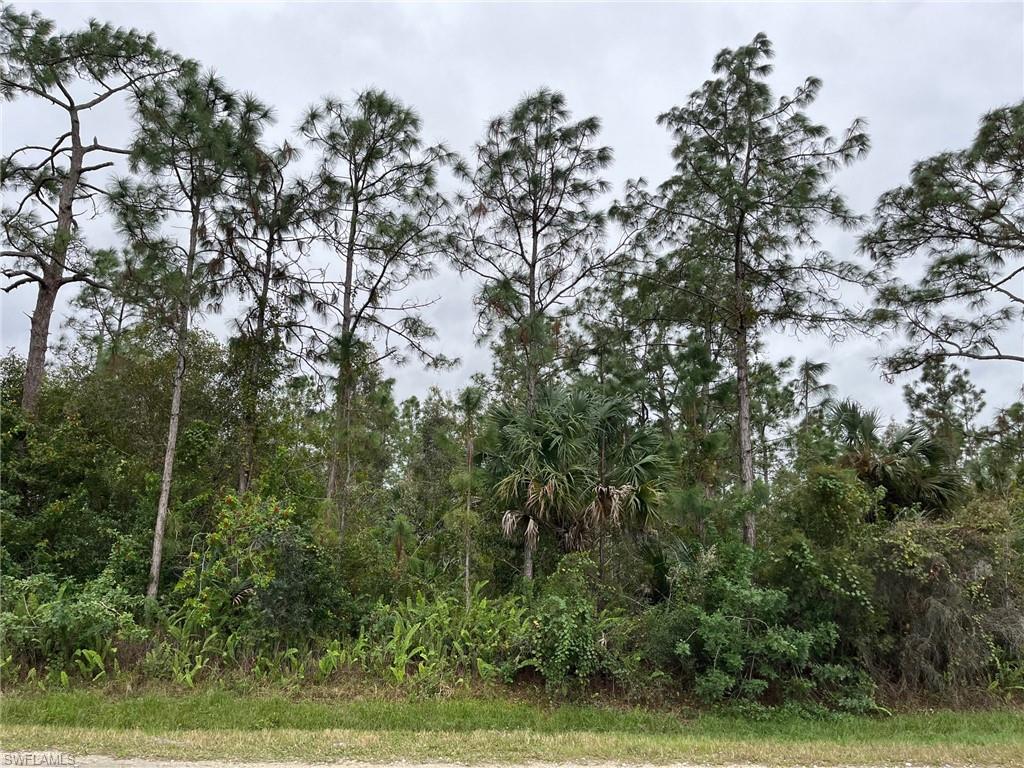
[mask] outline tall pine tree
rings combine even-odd
[[[165,528],[169,509],[178,432],[180,427],[189,335],[194,315],[222,293],[226,283],[223,254],[215,239],[217,206],[238,179],[256,172],[259,136],[272,114],[262,103],[227,89],[214,75],[189,71],[186,75],[148,90],[140,97],[137,117],[138,125],[130,159],[137,178],[119,180],[112,189],[111,198],[123,232],[133,247],[143,254],[147,264],[145,276],[153,289],[146,302],[154,318],[166,326],[174,348],[176,361],[159,499],[157,508],[147,595],[154,599],[158,594]]]
[[[338,254],[342,275],[319,305],[336,316],[339,325],[330,345],[330,356],[338,369],[335,399],[335,436],[328,476],[327,495],[336,510],[338,530],[343,533],[354,469],[352,443],[353,401],[361,365],[374,366],[385,359],[401,362],[407,349],[438,366],[449,362],[428,348],[434,332],[421,313],[428,303],[403,295],[412,284],[431,276],[443,247],[442,232],[448,218],[448,204],[435,188],[438,168],[450,160],[450,154],[442,145],[424,146],[419,117],[414,111],[382,91],[370,89],[359,94],[351,104],[329,98],[310,109],[299,130],[317,153],[321,212],[319,238]]]
[[[96,277],[95,258],[81,232],[82,218],[105,196],[94,175],[114,165],[113,156],[128,154],[128,149],[105,145],[94,135],[90,142],[84,121],[116,103],[116,96],[134,96],[150,84],[179,70],[180,59],[157,47],[153,36],[92,21],[86,29],[58,34],[53,23],[36,13],[25,15],[5,5],[0,16],[0,94],[4,99],[29,98],[41,100],[62,113],[67,130],[55,137],[13,149],[0,160],[0,182],[4,191],[2,256],[12,264],[2,272],[10,281],[3,289],[6,293],[22,285],[34,284],[38,291],[32,315],[21,407],[30,417],[36,409],[45,366],[51,320],[59,291],[67,285],[87,284],[101,290],[105,285]]]
[[[705,82],[684,104],[662,115],[658,121],[673,133],[676,171],[653,195],[640,183],[633,184],[622,210],[630,221],[634,215],[647,216],[648,240],[670,250],[666,277],[684,273],[688,282],[675,288],[712,306],[730,335],[735,373],[737,408],[736,438],[741,489],[751,491],[755,481],[751,420],[751,352],[761,332],[768,326],[829,329],[852,319],[841,303],[836,288],[840,282],[862,280],[862,273],[854,264],[833,258],[821,249],[814,232],[818,224],[854,225],[859,221],[830,183],[835,170],[865,154],[869,141],[858,119],[836,140],[825,127],[812,122],[804,110],[813,103],[821,87],[820,80],[809,78],[791,94],[775,100],[768,82],[774,54],[769,38],[759,33],[749,45],[721,51],[714,60],[714,78]],[[751,546],[756,542],[756,521],[752,505],[743,522],[743,540]],[[682,269],[689,263],[701,265],[696,269]]]

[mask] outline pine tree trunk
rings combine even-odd
[[[339,384],[336,403],[335,447],[328,496],[334,500],[338,521],[339,538],[344,538],[349,489],[353,472],[351,449],[352,402],[354,397],[354,360],[356,332],[353,301],[355,252],[360,208],[358,196],[354,194],[345,255],[345,271],[342,314],[342,358],[339,368]],[[344,450],[344,467],[341,466],[341,454]]]
[[[467,437],[467,453],[466,457],[467,467],[466,518],[464,525],[464,585],[466,607],[467,611],[471,606],[470,569],[470,548],[471,544],[470,523],[472,512],[472,478],[474,447],[474,442],[472,434],[472,421],[468,426],[469,433]]]
[[[154,533],[149,581],[147,589],[147,597],[156,598],[158,593],[164,536],[169,507],[169,502],[180,419],[181,405],[186,363],[186,348],[188,328],[188,308],[182,307],[183,318],[179,323],[176,366],[174,378],[170,417],[166,443],[160,494]]]
[[[738,339],[737,360],[738,437],[741,466],[741,488],[746,492],[752,491],[754,483],[753,454],[750,431],[750,412],[747,349],[746,338],[744,334]],[[743,541],[750,546],[754,546],[756,539],[756,527],[753,510],[749,508],[744,517],[743,526]]]
[[[272,245],[267,246],[257,311],[256,326],[253,334],[255,342],[251,350],[244,395],[245,401],[243,405],[243,434],[244,446],[239,475],[239,494],[245,494],[250,486],[255,467],[255,446],[258,428],[258,402],[260,395],[260,362],[267,353],[266,326],[266,315],[272,266]]]
[[[537,390],[538,386],[537,377],[532,356],[528,356],[526,377],[527,383],[527,404],[528,412],[532,414],[536,412],[537,404]]]
[[[705,513],[705,508],[700,508],[696,522],[696,533],[699,543],[703,545],[707,540],[707,521]],[[714,496],[711,488],[706,482],[702,482],[701,485],[705,501],[710,502]]]
[[[338,467],[337,448],[332,446],[331,451],[331,455],[328,467],[328,474],[326,486],[326,500],[334,500],[337,486],[337,473]]]
[[[339,371],[340,380],[335,407],[335,440],[334,455],[328,483],[328,497],[333,499],[337,518],[339,539],[344,537],[345,532],[349,490],[354,467],[352,462],[351,447],[352,404],[354,396],[352,383],[350,379],[353,374],[348,352],[345,352],[346,357]]]
[[[734,256],[734,283],[736,320],[735,343],[735,359],[737,383],[737,399],[738,413],[737,426],[741,481],[741,486],[744,492],[750,492],[753,488],[755,478],[751,432],[749,377],[749,333],[747,315],[745,288],[745,273],[742,255],[742,222],[737,231]],[[742,535],[744,543],[752,547],[756,544],[756,519],[753,507],[748,504],[744,515]]]
[[[117,320],[110,339],[110,346],[107,364],[112,371],[116,372],[119,364],[120,343],[124,330],[125,316],[127,309],[127,302],[122,299],[119,304]]]
[[[470,566],[470,544],[471,544],[468,524],[464,536],[464,580],[465,606],[468,611],[471,606]]]
[[[45,365],[48,341],[48,332],[57,294],[57,288],[48,280],[44,278],[44,282],[39,282],[36,303],[31,318],[31,327],[21,406],[26,415],[33,417],[36,413]]]
[[[524,350],[526,361],[527,411],[531,416],[536,414],[538,395],[540,356],[537,347],[538,342],[535,326],[537,319],[537,267],[539,254],[538,245],[538,222],[534,220],[532,226],[531,252],[529,257],[528,294],[527,337]],[[529,541],[524,538],[523,547],[523,566],[522,575],[524,580],[532,581],[534,573],[533,549]]]
[[[539,257],[538,242],[538,223],[535,219],[532,226],[531,254],[529,259],[528,296],[527,337],[525,346],[527,398],[527,412],[532,415],[536,413],[541,355],[537,348],[539,340],[536,326],[538,319],[537,286],[537,266]]]
[[[597,526],[599,546],[599,567],[598,571],[599,583],[603,585],[605,580],[604,525],[607,517],[606,510],[602,507],[601,512],[601,516]],[[598,478],[600,488],[607,488],[606,467],[606,444],[603,434],[600,439]]]
[[[351,379],[353,375],[352,367],[350,340],[343,336],[334,408],[333,447],[328,480],[327,497],[333,505],[339,538],[343,538],[346,526],[346,517],[349,485],[352,473],[351,442],[351,410],[353,395]]]
[[[254,438],[246,427],[247,431],[244,444],[243,455],[239,472],[238,489],[239,496],[246,494],[250,485],[254,459]]]
[[[21,406],[27,417],[33,418],[37,410],[40,390],[45,370],[49,328],[56,299],[65,270],[68,249],[73,235],[75,193],[80,183],[84,159],[84,150],[81,143],[79,114],[76,109],[70,109],[70,126],[71,150],[68,161],[68,170],[63,182],[57,204],[57,219],[52,248],[38,291],[36,305],[31,318],[30,338],[23,389]]]
[[[154,532],[150,573],[146,596],[154,600],[158,595],[160,571],[162,562],[163,545],[172,483],[186,365],[186,356],[191,306],[191,295],[196,255],[198,246],[199,212],[193,207],[188,258],[185,273],[185,294],[180,301],[176,343],[177,355],[160,493]]]

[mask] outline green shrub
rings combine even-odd
[[[593,565],[585,555],[569,555],[561,560],[555,573],[545,580],[530,612],[526,638],[530,659],[527,663],[539,671],[550,688],[566,688],[569,684],[584,685],[601,670],[601,656],[599,642],[602,626],[588,581],[587,570],[593,570]]]
[[[858,560],[856,549],[823,549],[815,546],[798,530],[780,542],[775,552],[768,553],[762,572],[765,581],[786,594],[784,621],[797,628],[810,630],[823,624],[831,624],[836,628],[837,638],[831,657],[847,660],[858,659],[877,636],[882,620],[873,598],[874,572]]]
[[[898,521],[875,538],[864,556],[878,568],[874,599],[885,617],[885,625],[867,660],[879,677],[913,690],[949,693],[986,685],[999,666],[1010,670],[1024,655],[1024,583],[1021,572],[1021,554],[1014,546],[1020,535],[1019,525],[1003,502],[976,501],[942,521],[913,518]]]
[[[284,644],[353,631],[356,609],[334,563],[326,551],[315,542],[309,524],[300,524],[291,508],[270,499],[248,496],[241,500],[229,495],[220,506],[215,530],[200,540],[190,556],[190,564],[173,590],[175,599],[193,615],[197,627],[209,631],[216,629],[225,634],[239,632],[260,640]]]
[[[778,500],[768,529],[771,545],[761,563],[759,574],[763,583],[784,591],[787,597],[785,621],[801,629],[809,629],[826,622],[834,623],[840,633],[835,652],[844,659],[858,657],[877,634],[880,623],[879,613],[873,601],[874,575],[871,563],[863,560],[863,547],[878,528],[867,521],[875,519],[880,493],[869,489],[851,471],[819,466]]]
[[[788,700],[823,700],[837,706],[860,709],[870,706],[870,689],[864,676],[849,664],[835,657],[838,634],[834,621],[793,621],[789,597],[784,590],[757,584],[753,578],[755,554],[743,547],[706,550],[691,564],[676,572],[671,621],[679,628],[675,649],[685,675],[699,698],[709,703],[731,700],[778,703]]]
[[[864,533],[866,521],[875,518],[882,493],[870,489],[858,479],[855,471],[833,467],[815,467],[775,504],[777,528],[786,531],[799,530],[816,546],[824,548],[847,547],[852,539]]]
[[[37,574],[20,579],[3,577],[3,605],[0,611],[0,643],[5,655],[11,655],[31,665],[51,663],[70,667],[78,651],[84,650],[99,654],[104,661],[110,661],[120,643],[140,643],[148,637],[148,631],[136,623],[135,616],[143,601],[141,596],[129,594],[118,585],[109,571],[104,571],[99,577],[81,584],[70,579],[59,580],[50,574]]]

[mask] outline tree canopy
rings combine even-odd
[[[612,157],[597,116],[574,116],[565,94],[539,87],[496,116],[464,157],[437,139],[410,104],[379,88],[317,99],[296,121],[202,66],[159,48],[151,35],[100,24],[60,33],[44,17],[3,10],[1,88],[6,100],[40,100],[67,115],[69,131],[16,149],[3,160],[5,288],[36,287],[27,354],[0,358],[1,526],[0,683],[37,687],[121,683],[305,685],[390,686],[435,694],[482,684],[628,702],[735,704],[756,717],[777,704],[820,718],[827,709],[872,713],[902,697],[1004,702],[1020,695],[1024,647],[1024,409],[1019,396],[981,390],[978,370],[1022,372],[1014,330],[1021,322],[1021,103],[984,115],[974,143],[920,162],[866,214],[853,210],[837,187],[840,171],[869,150],[864,120],[835,130],[813,118],[823,83],[813,76],[779,97],[767,35],[715,55],[708,79],[657,118],[671,142],[665,179],[611,189]],[[806,336],[834,341],[880,338],[884,411],[838,365],[803,343]],[[452,340],[460,323],[492,351],[484,371],[461,370],[454,392],[426,386],[423,368],[457,368]],[[123,148],[85,140],[84,120],[119,94],[133,139]],[[47,357],[57,289],[65,289],[71,318]],[[454,316],[432,311],[434,296],[458,285],[467,299]],[[831,254],[822,245],[827,227],[852,230],[860,242]],[[401,363],[421,387],[403,400],[391,371]],[[96,248],[100,222],[115,224],[112,242]]]

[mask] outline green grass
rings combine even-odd
[[[566,705],[546,706],[502,699],[376,700],[329,699],[295,700],[276,695],[258,696],[211,691],[188,695],[148,694],[129,696],[93,691],[39,694],[5,694],[0,712],[4,749],[60,748],[74,753],[185,759],[306,760],[443,760],[471,762],[558,760],[678,761],[719,763],[752,762],[778,765],[919,763],[1024,766],[1024,710],[922,712],[875,718],[846,716],[817,721],[788,715],[753,721],[734,715]]]

